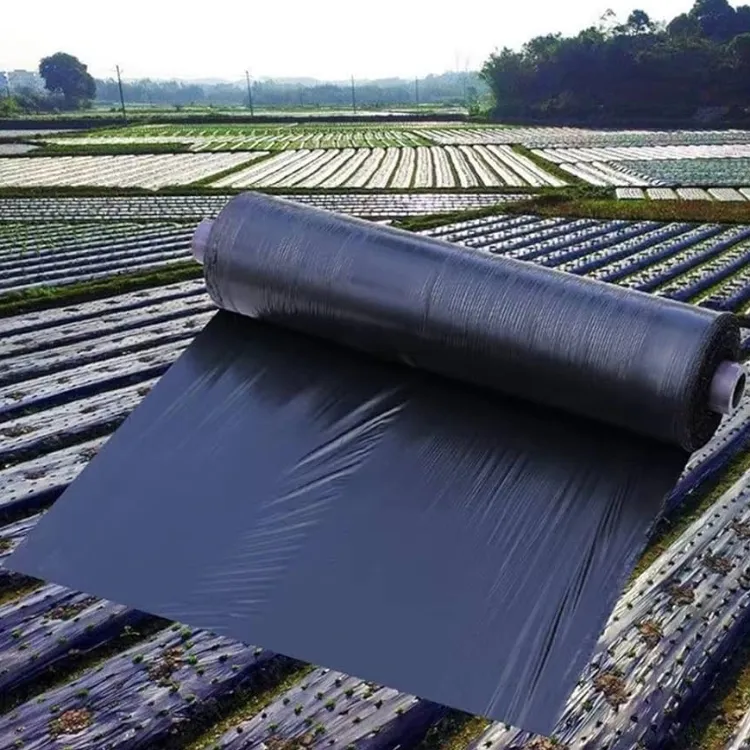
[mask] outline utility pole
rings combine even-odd
[[[116,68],[118,84],[123,119],[127,119],[126,115],[126,111],[121,76],[121,71],[119,65],[116,65]]]
[[[419,84],[418,77],[415,77],[415,97],[416,107],[419,108]]]
[[[254,117],[254,109],[252,93],[252,88],[250,78],[249,70],[245,70],[246,74],[248,97],[248,101],[250,112],[251,117]]]
[[[352,73],[351,80],[352,105],[353,114],[357,115],[356,114],[356,98],[355,83],[353,74]]]

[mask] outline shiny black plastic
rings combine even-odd
[[[703,442],[715,421],[699,400],[713,362],[732,354],[736,332],[732,319],[597,285],[594,292],[562,275],[503,261],[259,196],[239,196],[217,220],[206,256],[206,283],[223,310],[216,316],[40,522],[6,565],[12,569],[72,587],[544,734],[551,731],[687,458],[686,445]],[[410,367],[371,356],[373,352],[420,366]]]
[[[709,379],[721,359],[737,359],[740,331],[735,317],[536,265],[455,245],[259,194],[245,193],[231,200],[213,225],[205,258],[206,285],[214,301],[223,309],[274,322],[420,367],[637,431],[693,451],[705,444],[718,426],[720,416],[708,410]]]

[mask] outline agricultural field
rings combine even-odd
[[[231,125],[198,127],[169,126],[144,126],[92,133],[84,137],[88,144],[153,142],[158,143],[178,142],[192,144],[197,151],[226,150],[276,150],[289,149],[407,147],[431,145],[431,141],[423,137],[414,129],[399,127],[347,127],[343,126],[311,127],[272,126],[266,127],[247,127]],[[53,143],[64,145],[70,143],[71,138],[49,139]]]
[[[0,562],[0,747],[63,748],[105,747],[116,740],[120,749],[167,747],[245,749],[281,747],[295,741],[305,746],[381,750],[416,748],[427,736],[432,748],[529,748],[534,738],[475,719],[462,745],[451,734],[459,719],[444,707],[336,672],[296,662],[257,646],[241,644],[56,586],[36,583],[4,572]],[[694,455],[667,505],[676,535],[646,560],[613,615],[579,687],[570,702],[558,734],[571,748],[596,739],[597,747],[656,749],[675,734],[704,698],[713,679],[750,624],[744,563],[750,531],[748,466],[713,495],[705,494],[750,441],[750,399],[748,395],[740,410],[725,422],[710,444]],[[215,312],[201,280],[195,279],[2,318],[0,328],[0,558],[9,554]],[[750,226],[670,222],[541,218],[531,215],[496,215],[454,222],[421,232],[454,243],[720,309],[750,310]],[[122,251],[134,267],[151,257],[154,243],[175,243],[175,251],[184,253],[191,223],[122,220],[118,217],[106,222],[6,223],[0,227],[0,263],[15,263],[12,273],[36,263],[37,273],[56,273],[57,264],[76,252],[78,279],[93,278]],[[680,521],[684,506],[705,498],[692,523]],[[0,281],[14,277],[0,264]],[[145,196],[149,201],[175,196]]]
[[[439,147],[352,149],[329,149],[285,151],[248,168],[235,172],[212,183],[214,187],[248,188],[259,187],[398,189],[421,188],[466,188],[563,186],[565,182],[542,170],[533,161],[505,146],[449,146]]]
[[[71,285],[79,282],[110,278],[118,274],[140,272],[164,267],[191,258],[191,227],[175,223],[158,223],[140,224],[123,222],[66,224],[49,222],[44,224],[0,224],[0,299],[6,294],[36,287]]]
[[[143,221],[177,220],[198,222],[201,218],[215,217],[233,195],[220,193],[206,194],[196,195],[146,195],[68,196],[46,197],[0,197],[0,232],[4,223],[35,223],[40,221],[61,222],[130,220]],[[392,218],[449,213],[487,208],[527,198],[527,194],[501,193],[375,193],[369,194],[328,192],[324,193],[279,194],[279,196],[319,208],[353,215],[363,218]]]
[[[533,149],[534,154],[558,165],[560,169],[592,185],[607,186],[665,186],[698,187],[747,186],[750,182],[750,143],[728,144],[652,146],[594,147]],[[744,200],[742,193],[737,199]]]
[[[276,750],[394,750],[664,750],[671,741],[682,750],[739,750],[750,736],[750,585],[746,563],[750,542],[750,394],[705,448],[694,455],[667,503],[666,518],[612,616],[556,731],[557,744],[460,714],[420,698],[269,652],[260,644],[241,644],[87,595],[10,574],[1,564],[216,311],[190,258],[190,237],[199,219],[215,216],[233,195],[244,189],[266,189],[300,202],[377,221],[404,221],[422,234],[495,255],[508,256],[694,304],[750,315],[750,218],[726,225],[717,221],[571,218],[535,215],[515,203],[539,193],[559,194],[588,184],[613,189],[623,201],[639,199],[747,204],[750,182],[699,178],[705,164],[750,161],[750,134],[742,131],[601,131],[567,128],[391,123],[386,126],[146,125],[70,134],[42,134],[45,141],[124,147],[141,143],[188,146],[190,153],[92,155],[8,155],[0,163],[0,405],[0,747],[62,750],[66,748]],[[656,172],[661,163],[694,165],[697,176],[683,186]],[[690,728],[698,716],[712,728],[709,739]],[[27,132],[5,141],[7,147],[40,137]],[[719,697],[714,682],[740,673]],[[750,366],[750,330],[742,343]],[[721,712],[725,694],[731,697],[731,711]]]
[[[262,151],[254,154],[184,154],[97,156],[69,156],[29,158],[0,158],[0,187],[79,186],[83,185],[105,187],[111,186],[156,189],[171,185],[185,185],[202,180],[229,169],[241,166],[265,155]]]

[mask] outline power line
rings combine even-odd
[[[419,82],[418,77],[415,77],[415,97],[416,107],[419,108]]]
[[[356,108],[356,99],[355,82],[354,77],[352,74],[351,79],[352,106],[353,114],[356,114],[357,109]]]

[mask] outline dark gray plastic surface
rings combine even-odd
[[[503,261],[262,197],[241,195],[218,220],[206,258],[207,286],[219,304],[265,320],[220,311],[8,560],[10,568],[536,732],[551,732],[688,456],[686,449],[716,429],[700,398],[714,362],[733,354],[738,337],[734,319],[579,280],[551,271]],[[387,361],[325,340],[324,336],[423,366],[425,370]],[[525,397],[516,399],[477,383]]]

